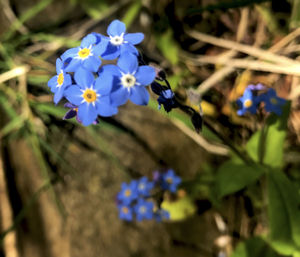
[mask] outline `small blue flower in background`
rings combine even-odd
[[[261,90],[265,90],[266,88],[267,87],[260,83],[256,84],[258,85],[251,84],[247,86],[248,89],[253,90],[258,90],[256,91]]]
[[[129,185],[126,183],[122,183],[122,188],[119,194],[118,195],[118,200],[123,203],[123,204],[128,205],[138,197],[138,192],[137,188],[138,184],[136,180],[133,180]]]
[[[118,20],[113,20],[110,24],[107,29],[107,33],[110,37],[102,36],[102,40],[107,42],[108,43],[106,51],[102,54],[103,59],[107,60],[111,60],[116,58],[120,56],[121,53],[128,52],[138,55],[138,52],[134,45],[138,44],[143,41],[144,37],[144,33],[126,33],[126,27],[124,23]]]
[[[148,196],[150,195],[150,191],[152,190],[154,186],[154,182],[148,181],[148,178],[146,177],[142,177],[142,178],[138,180],[138,182],[137,189],[139,194],[143,196]]]
[[[66,51],[61,57],[63,61],[67,63],[65,70],[68,72],[75,72],[80,66],[92,72],[97,72],[101,64],[100,57],[107,47],[107,43],[103,40],[97,44],[97,38],[94,34],[90,34],[83,38],[80,47],[72,48]]]
[[[119,106],[124,104],[130,99],[134,103],[138,105],[147,105],[149,100],[149,94],[145,86],[151,84],[155,78],[155,72],[154,68],[145,65],[143,66],[138,66],[138,61],[136,56],[130,53],[126,52],[121,55],[117,62],[117,66],[113,65],[107,65],[103,67],[99,74],[103,72],[107,72],[111,74],[115,77],[113,88],[111,94],[111,98],[113,106]]]
[[[161,222],[162,220],[166,220],[170,219],[170,213],[167,211],[163,209],[159,209],[152,215],[154,215],[154,219],[158,222]]]
[[[120,205],[118,206],[119,210],[119,215],[120,219],[128,221],[132,221],[133,219],[133,211],[131,207],[126,205]]]
[[[179,184],[181,183],[181,178],[175,175],[174,171],[170,169],[165,173],[161,173],[158,171],[153,172],[153,181],[149,180],[145,175],[138,180],[133,180],[128,184],[123,182],[121,186],[121,190],[117,196],[117,204],[119,211],[119,216],[121,220],[131,221],[135,219],[138,221],[147,220],[153,219],[159,222],[170,219],[170,213],[166,210],[161,207],[162,199],[164,195],[166,190],[170,191],[171,193],[175,193]]]
[[[281,115],[282,111],[282,107],[286,102],[286,100],[277,96],[276,92],[274,89],[270,88],[267,92],[261,95],[261,98],[262,100],[265,104],[265,109],[267,112],[271,112],[277,114],[277,115]]]
[[[153,218],[153,209],[154,207],[153,202],[144,200],[145,199],[139,199],[137,203],[134,207],[135,213],[136,213],[136,217],[137,221],[140,221],[144,219],[148,219],[148,220]]]
[[[64,71],[63,63],[61,59],[59,58],[57,58],[56,63],[56,69],[57,75],[53,77],[48,81],[48,85],[53,93],[55,93],[54,96],[54,103],[56,104],[60,101],[63,96],[64,92],[65,89],[72,84],[71,76]]]
[[[162,184],[162,188],[166,190],[168,190],[173,193],[175,193],[179,184],[182,182],[181,178],[174,173],[174,170],[170,169],[166,172],[168,173],[163,174],[161,179]]]
[[[82,124],[86,126],[90,125],[96,120],[98,115],[106,117],[111,116],[117,113],[117,108],[110,105],[110,101],[109,94],[111,90],[112,86],[112,75],[105,73],[103,73],[95,80],[92,73],[84,69],[78,69],[75,73],[75,80],[77,84],[69,87],[67,89],[65,92],[65,96],[69,102],[78,107],[78,117]]]
[[[157,100],[159,104],[159,110],[161,107],[161,105],[163,105],[166,112],[170,112],[172,109],[177,107],[177,105],[174,99],[175,94],[173,92],[171,89],[166,89],[168,90],[163,90]]]
[[[255,114],[259,103],[261,98],[254,94],[252,90],[248,88],[246,88],[242,97],[237,100],[237,103],[240,109],[237,112],[238,115],[243,115],[247,112],[249,112],[253,114]]]

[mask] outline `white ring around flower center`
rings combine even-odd
[[[124,87],[129,88],[133,87],[136,83],[136,78],[131,74],[123,74],[121,78],[121,83]]]
[[[111,36],[110,35],[110,40],[111,44],[116,45],[114,46],[118,46],[122,44],[123,44],[124,40],[123,36],[124,34],[123,32],[119,37],[118,35],[113,37]]]

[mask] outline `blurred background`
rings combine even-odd
[[[300,64],[297,60],[300,52],[300,0],[284,0],[271,1],[265,0],[119,0],[1,0],[0,17],[0,211],[0,257],[121,257],[125,256],[220,257],[230,256],[239,242],[267,231],[268,223],[260,190],[264,188],[264,180],[252,186],[217,199],[211,192],[216,179],[216,172],[219,166],[229,158],[232,147],[231,142],[238,146],[245,144],[250,137],[263,124],[263,117],[240,117],[236,115],[235,100],[240,97],[248,84],[262,83],[275,89],[280,97],[291,100],[291,110],[284,150],[284,169],[295,183],[300,184],[299,166],[300,132],[299,84]],[[47,85],[48,80],[55,75],[55,61],[66,49],[80,45],[80,40],[91,31],[106,34],[106,28],[114,18],[125,22],[128,32],[143,32],[146,38],[138,47],[146,62],[163,68],[178,100],[198,111],[202,109],[206,123],[201,134],[196,133],[189,116],[177,109],[167,114],[163,109],[158,111],[157,96],[152,93],[149,106],[139,106],[129,103],[119,108],[119,112],[116,116],[104,119],[96,126],[83,127],[74,120],[61,120],[67,110],[62,104],[53,105],[53,95]],[[142,176],[151,177],[154,170],[162,170],[172,167],[183,180],[183,186],[174,197],[166,196],[164,200],[174,215],[171,221],[158,223],[153,221],[127,223],[119,219],[115,200],[122,182]],[[261,252],[253,254],[235,256],[281,256],[259,241]],[[275,55],[267,61],[263,60],[269,52]],[[294,59],[293,68],[286,68]]]

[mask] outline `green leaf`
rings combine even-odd
[[[293,0],[292,3],[293,5],[292,10],[292,14],[290,20],[290,28],[298,28],[300,25],[300,0]]]
[[[297,189],[291,181],[286,177],[284,173],[277,170],[271,170],[268,174],[268,210],[270,230],[270,242],[274,248],[279,252],[283,254],[291,254],[300,247],[300,211],[298,207],[299,203],[299,194]]]
[[[260,176],[264,173],[261,167],[257,166],[252,166],[243,164],[239,164],[229,161],[228,161],[219,167],[216,175],[215,188],[214,188],[216,196],[219,199],[225,196],[236,192],[255,182]]]
[[[122,20],[126,25],[127,29],[128,28],[130,27],[132,23],[136,18],[139,13],[142,6],[142,4],[140,0],[136,0],[138,1],[133,2],[127,11]]]
[[[252,157],[256,161],[261,161],[262,163],[274,168],[280,167],[283,165],[284,143],[286,135],[287,124],[289,113],[290,107],[290,103],[287,103],[283,108],[282,116],[278,116],[272,113],[268,118],[264,130],[259,130],[251,137],[246,146],[247,151],[250,157]]]
[[[232,254],[231,257],[277,257],[281,256],[277,253],[271,248],[268,245],[261,237],[253,237],[255,238],[251,238],[244,242],[239,243],[235,250]]]
[[[196,210],[196,207],[191,198],[187,196],[181,198],[176,201],[170,201],[164,200],[161,205],[162,208],[166,210],[170,213],[170,220],[176,221],[183,220],[192,215],[195,214]]]
[[[156,39],[158,47],[164,56],[164,57],[168,59],[172,65],[176,65],[177,64],[179,60],[178,55],[178,47],[176,43],[173,38],[173,34],[171,29],[169,29],[163,34],[157,35]]]

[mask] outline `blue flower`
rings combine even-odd
[[[138,66],[138,61],[136,56],[130,53],[125,53],[120,56],[117,63],[117,66],[113,65],[106,65],[102,67],[100,73],[107,71],[115,77],[114,82],[113,88],[111,94],[111,98],[113,106],[119,106],[126,103],[130,99],[134,103],[138,105],[147,105],[149,98],[149,94],[145,87],[145,86],[150,84],[154,80],[155,76],[155,71],[153,67],[147,66]]]
[[[123,205],[123,204],[118,206],[119,210],[119,215],[120,219],[128,221],[132,221],[133,219],[133,211],[131,207],[127,205]]]
[[[281,115],[282,111],[282,107],[286,102],[286,100],[277,96],[276,92],[274,89],[270,88],[267,92],[261,95],[261,98],[262,100],[265,104],[265,110],[268,112],[272,112],[278,115]]]
[[[107,42],[108,43],[106,51],[103,53],[102,58],[107,60],[111,60],[116,58],[120,56],[121,53],[128,52],[138,55],[138,52],[134,45],[139,44],[144,38],[144,34],[142,33],[126,33],[126,27],[124,23],[118,20],[113,20],[110,24],[107,29],[107,34],[110,36],[108,37],[100,35],[101,38],[102,36],[102,40]]]
[[[48,81],[48,85],[50,88],[51,92],[55,93],[54,96],[54,103],[56,104],[60,101],[63,96],[64,92],[65,89],[72,84],[71,76],[65,72],[62,60],[59,58],[57,58],[56,63],[56,67],[57,75],[53,77]]]
[[[68,101],[78,107],[78,117],[84,126],[87,126],[91,124],[96,120],[98,115],[106,117],[111,116],[117,113],[117,108],[110,105],[110,101],[109,94],[111,90],[112,86],[112,76],[107,73],[103,73],[95,80],[92,73],[84,69],[80,68],[75,72],[74,78],[77,84],[69,87],[65,90],[65,95]]]
[[[122,183],[122,187],[121,190],[118,195],[118,200],[123,203],[123,204],[128,205],[133,201],[137,199],[138,195],[137,186],[138,184],[136,180],[133,180],[129,185],[126,183]]]
[[[63,116],[63,120],[68,119],[72,119],[70,118],[76,117],[76,119],[78,123],[82,123],[78,117],[78,107],[68,102],[65,105],[64,103],[64,107],[70,108],[66,113],[64,117]],[[95,125],[99,123],[99,120],[97,119],[92,123]]]
[[[170,219],[170,213],[167,211],[163,209],[157,209],[154,213],[154,218],[157,222],[161,222],[162,220],[166,220]]]
[[[83,38],[80,47],[72,48],[66,51],[61,57],[63,61],[67,64],[65,70],[68,72],[75,72],[79,67],[83,67],[88,70],[93,72],[97,72],[101,64],[100,55],[106,50],[107,46],[107,42],[103,40],[99,42],[98,38],[94,34],[90,34]]]
[[[181,183],[181,179],[180,177],[175,175],[174,171],[171,169],[169,169],[166,173],[162,175],[162,184],[161,184],[163,189],[168,190],[173,193],[175,193],[179,184]]]
[[[153,209],[154,207],[153,202],[144,200],[145,199],[139,199],[137,203],[134,207],[135,213],[136,213],[136,217],[137,221],[140,221],[144,219],[148,219],[148,220],[153,218]]]
[[[154,186],[154,182],[148,181],[148,178],[146,177],[141,177],[143,178],[139,179],[137,187],[138,193],[143,196],[148,196],[150,195],[150,191],[152,190]]]
[[[263,84],[259,83],[256,85],[251,84],[247,86],[248,89],[253,90],[257,90],[257,91],[261,90],[265,90],[266,88]]]
[[[260,101],[260,97],[256,96],[250,88],[246,88],[242,97],[237,100],[237,103],[239,107],[239,109],[237,112],[238,115],[243,115],[247,112],[249,112],[253,114],[255,114],[259,103]]]
[[[174,99],[175,95],[171,89],[166,89],[168,90],[163,90],[157,100],[159,104],[159,110],[161,107],[161,105],[163,105],[166,112],[170,112],[172,109],[177,107],[177,104],[175,100]]]

